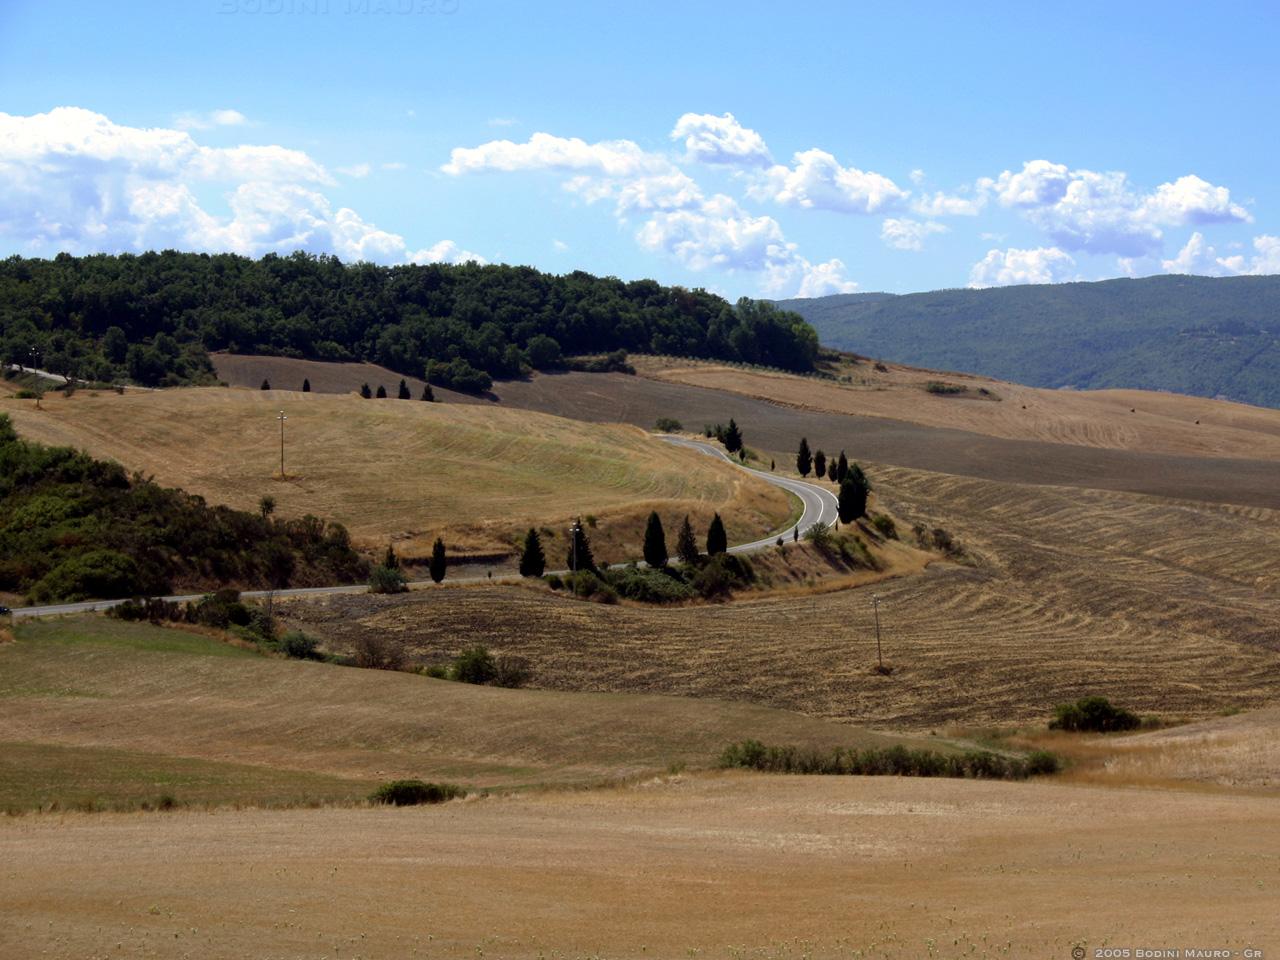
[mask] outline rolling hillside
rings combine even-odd
[[[933,368],[978,373],[1039,387],[1092,389],[1116,387],[1162,390],[1280,407],[1280,276],[1236,277],[1161,276],[1137,280],[1121,279],[1090,283],[1019,286],[978,290],[957,289],[906,295],[858,294],[780,301],[778,305],[807,319],[825,345],[883,359]]]

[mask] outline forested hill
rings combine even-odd
[[[577,272],[558,277],[526,267],[469,264],[384,267],[366,263],[346,265],[331,257],[268,254],[261,259],[167,251],[137,255],[74,257],[63,253],[51,260],[12,257],[0,262],[0,358],[99,382],[127,378],[151,386],[213,379],[207,351],[220,350],[334,360],[370,360],[407,375],[422,376],[430,362],[433,383],[482,390],[490,377],[515,377],[533,368],[556,368],[564,356],[628,350],[744,361],[803,371],[811,369],[819,349],[816,334],[801,318],[761,301],[740,300],[736,305],[705,291],[662,286],[650,279],[629,282]]]
[[[1037,386],[1090,388],[1127,387],[1173,391],[1280,407],[1280,276],[1213,278],[1188,276],[1164,276],[1145,279],[944,291],[908,295],[858,294],[778,302],[778,307],[797,312],[816,328],[823,344],[880,358],[932,368],[980,373]]]

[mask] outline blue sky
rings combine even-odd
[[[1275,177],[1280,109],[1280,7],[1243,3],[1222,14],[1194,4],[1049,4],[503,3],[486,0],[192,0],[186,3],[9,2],[0,6],[0,253],[109,252],[159,247],[260,253],[297,248],[389,263],[476,258],[706,287],[733,297],[911,290],[1185,272],[1223,275],[1280,272],[1280,179]]]

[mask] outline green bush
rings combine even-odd
[[[555,590],[561,590],[564,586],[564,581],[559,574],[549,574],[544,577],[544,580],[550,589]]]
[[[746,587],[755,581],[755,573],[748,559],[738,555],[725,553],[710,557],[693,577],[692,584],[699,595],[705,599],[712,599],[726,596],[734,590]]]
[[[388,782],[377,789],[370,797],[372,802],[399,806],[405,806],[442,803],[466,794],[465,789],[455,785],[444,783],[429,783],[415,779],[407,779]]]
[[[877,514],[872,517],[871,523],[873,528],[883,537],[890,539],[898,539],[898,535],[893,518],[886,514]]]
[[[1049,724],[1050,729],[1078,732],[1117,732],[1135,729],[1140,726],[1141,720],[1136,714],[1126,709],[1113,706],[1107,699],[1099,696],[1081,698],[1075,703],[1058,705],[1055,709],[1055,717]]]
[[[369,581],[369,593],[392,594],[408,591],[407,582],[402,571],[398,568],[389,567],[385,565],[379,565],[372,570]]]
[[[99,597],[115,597],[126,596],[135,591],[138,580],[138,566],[132,558],[114,550],[98,549],[70,556],[56,566],[31,588],[29,594],[32,601],[38,603],[48,603],[60,600],[70,602],[81,601]]]
[[[318,640],[298,630],[292,630],[285,633],[279,642],[279,650],[290,658],[304,660],[317,660],[324,659],[318,648]]]
[[[767,746],[755,739],[729,745],[720,756],[720,766],[791,774],[938,777],[1017,780],[1057,772],[1060,768],[1058,757],[1046,751],[1037,751],[1024,758],[1006,756],[986,751],[969,751],[958,754],[945,754],[925,749],[909,749],[901,745],[885,748],[819,750],[789,746],[779,747]]]
[[[635,601],[651,603],[674,603],[697,597],[697,591],[687,582],[679,571],[668,567],[663,569],[640,568],[633,565],[607,570],[604,575],[608,584],[614,588],[621,597]]]
[[[497,664],[486,648],[478,645],[463,651],[452,663],[450,671],[450,678],[458,682],[480,685],[490,684],[497,677]]]
[[[656,431],[663,433],[678,433],[682,431],[683,427],[681,421],[668,417],[661,417],[656,420]]]
[[[939,381],[929,381],[925,387],[926,391],[935,395],[960,395],[968,392],[968,388],[962,385],[952,384]]]

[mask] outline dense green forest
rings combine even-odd
[[[823,344],[884,359],[940,369],[981,373],[1042,387],[1132,387],[1228,398],[1267,406],[1280,406],[1280,276],[1217,278],[1163,275],[1147,279],[946,291],[906,295],[857,294],[778,302],[779,307],[799,313],[818,330]]]
[[[284,521],[260,514],[208,506],[203,499],[129,474],[118,464],[96,460],[72,449],[49,447],[19,440],[7,415],[0,414],[0,590],[27,594],[34,603],[166,594],[178,589],[208,589],[225,585],[263,589],[361,581],[368,567],[351,547],[345,528],[310,516]]]
[[[297,253],[254,260],[231,254],[213,255],[169,251],[136,255],[57,256],[51,260],[12,257],[0,262],[0,359],[91,381],[109,382],[126,378],[152,387],[214,380],[208,350],[380,363],[404,375],[423,376],[430,362],[436,384],[485,390],[491,377],[509,378],[562,365],[564,356],[629,351],[721,358],[800,370],[810,370],[818,352],[817,335],[804,321],[765,302],[742,299],[735,306],[706,291],[661,286],[650,279],[629,282],[577,272],[557,277],[527,267],[435,264],[386,267]]]

